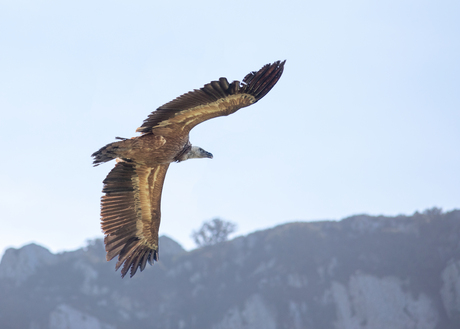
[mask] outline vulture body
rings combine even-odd
[[[136,131],[141,133],[141,136],[114,142],[103,147],[92,155],[94,166],[117,158],[117,163],[103,182],[104,186],[101,202],[101,224],[105,237],[104,241],[108,260],[118,256],[116,270],[123,265],[121,272],[123,278],[129,271],[131,277],[136,273],[137,269],[144,270],[147,262],[151,264],[159,259],[158,248],[158,241],[160,221],[160,208],[162,188],[167,170],[171,162],[178,162],[193,158],[212,158],[212,154],[196,146],[192,146],[189,140],[189,132],[195,125],[212,118],[229,115],[244,107],[254,104],[268,93],[280,78],[284,68],[284,62],[277,62],[263,66],[259,71],[249,73],[242,82],[234,81],[230,84],[225,77],[212,82],[199,89],[185,94],[153,111]]]

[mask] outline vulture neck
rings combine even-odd
[[[213,158],[212,154],[199,147],[195,146],[191,146],[191,147],[188,151],[177,157],[177,161],[179,162],[195,158]]]

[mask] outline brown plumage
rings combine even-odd
[[[116,158],[118,162],[105,179],[101,204],[101,221],[108,261],[118,256],[116,270],[123,265],[121,272],[123,278],[129,270],[131,278],[138,269],[143,270],[148,262],[158,261],[158,235],[161,217],[160,210],[162,188],[167,170],[171,162],[178,162],[193,158],[212,158],[212,154],[192,145],[189,140],[189,132],[194,126],[209,119],[234,113],[239,109],[255,103],[267,94],[278,81],[283,71],[285,61],[268,64],[258,71],[249,73],[242,82],[234,81],[230,85],[225,77],[206,85],[202,88],[185,94],[153,111],[137,130],[141,135],[130,139],[116,138],[120,141],[109,144],[92,154],[95,166]]]

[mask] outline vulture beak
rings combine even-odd
[[[203,153],[202,154],[204,158],[208,158],[212,159],[213,157],[212,153],[208,152],[204,150],[203,149]]]

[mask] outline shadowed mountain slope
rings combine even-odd
[[[290,223],[208,247],[186,252],[174,241],[166,237],[160,239],[160,262],[131,279],[121,279],[120,274],[113,271],[113,265],[105,261],[105,253],[101,240],[93,240],[87,247],[71,252],[52,254],[44,248],[33,244],[19,249],[7,249],[0,265],[0,328],[14,328],[200,328],[364,328],[460,328],[460,211],[443,212],[433,209],[412,216],[378,217],[363,215],[349,217],[339,222],[328,221]]]

